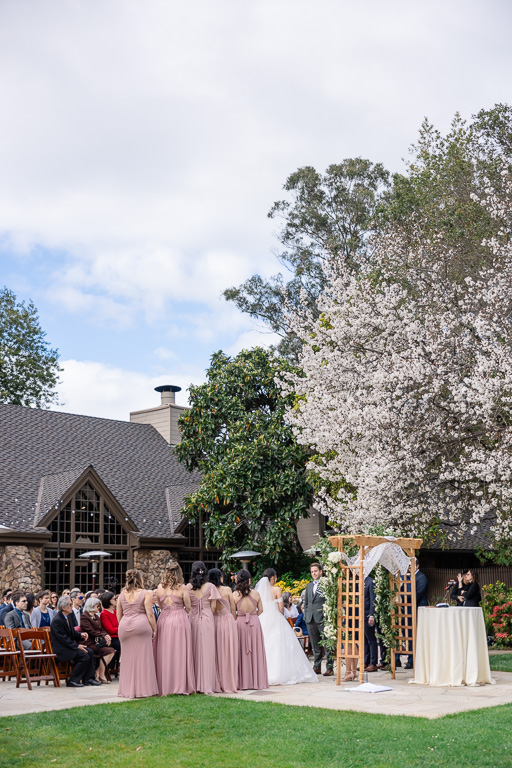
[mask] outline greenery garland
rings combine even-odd
[[[324,648],[329,651],[335,654],[337,646],[338,591],[338,580],[341,574],[339,563],[341,560],[341,553],[331,545],[327,537],[319,539],[318,545],[319,555],[319,560],[323,569],[323,575],[319,581],[319,588],[325,599],[323,607],[324,625],[322,637]]]
[[[383,566],[378,564],[374,571],[375,610],[376,632],[377,638],[383,641],[386,655],[381,663],[389,663],[390,649],[396,648],[396,633],[393,629],[392,622],[392,605],[395,598],[390,586],[390,575],[388,570]]]

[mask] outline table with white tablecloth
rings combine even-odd
[[[418,611],[416,644],[413,683],[435,686],[470,686],[494,683],[491,676],[484,618],[482,609],[478,607],[419,607]]]

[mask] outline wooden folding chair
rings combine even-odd
[[[19,678],[20,654],[16,647],[14,637],[11,629],[2,627],[0,629],[0,678],[9,680],[13,677]]]
[[[295,626],[295,619],[291,618],[293,617],[289,617],[286,619],[292,628]]]
[[[55,687],[60,687],[60,680],[55,661],[56,657],[52,650],[49,630],[47,628],[15,629],[15,635],[18,641],[21,662],[19,675],[17,681],[17,688],[21,683],[26,682],[29,690],[32,690],[32,683],[37,682],[38,687],[42,681],[53,681]],[[23,641],[31,641],[31,648],[26,651],[23,647]]]

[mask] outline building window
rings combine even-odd
[[[98,564],[98,572],[95,586],[118,591],[119,585],[124,584],[126,570],[129,566],[128,534],[120,521],[103,496],[97,492],[90,482],[86,482],[75,494],[73,498],[62,507],[48,527],[53,536],[45,548],[44,559],[45,589],[56,590],[58,581],[60,591],[66,588],[80,587],[84,592],[93,588],[92,565],[88,559],[81,559],[80,555],[91,550],[102,550],[111,553],[111,557],[101,559]]]

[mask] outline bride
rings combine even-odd
[[[317,683],[318,680],[292,628],[285,618],[282,612],[282,600],[280,588],[274,586],[277,580],[276,572],[270,568],[264,572],[264,576],[257,584],[255,588],[262,598],[263,611],[259,617],[263,633],[267,663],[269,685],[287,685],[305,682]]]

